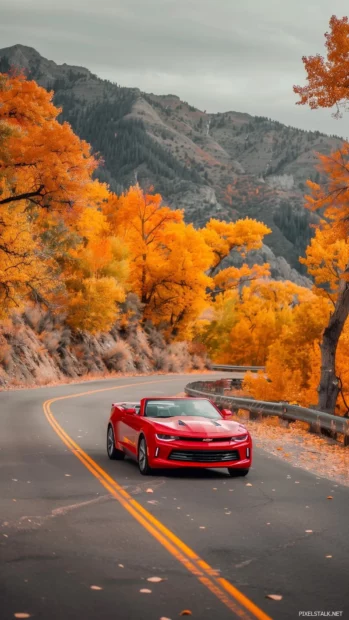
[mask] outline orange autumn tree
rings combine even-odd
[[[284,325],[277,339],[269,347],[266,367],[268,382],[262,374],[257,379],[252,376],[247,377],[244,386],[246,390],[256,398],[274,400],[286,400],[307,406],[315,406],[319,399],[318,386],[321,380],[321,356],[323,356],[323,344],[326,340],[326,329],[336,315],[338,299],[349,260],[349,240],[346,234],[340,235],[341,225],[322,220],[306,251],[306,257],[300,259],[314,279],[315,286],[303,296],[300,304],[295,306],[291,314],[290,321]],[[349,348],[349,324],[347,320],[342,327],[335,350],[335,375],[330,376],[331,384],[337,391],[333,412],[342,413],[348,411],[349,395],[349,375],[348,370]],[[307,198],[310,207],[320,207],[318,201],[322,194],[327,197],[329,188],[323,189],[309,182],[314,193]],[[341,399],[336,398],[340,392]],[[330,160],[333,165],[333,155]]]
[[[308,104],[312,109],[323,108],[331,108],[337,105],[337,111],[336,116],[340,116],[340,106],[344,107],[349,98],[349,24],[348,17],[338,18],[333,15],[330,20],[330,32],[325,33],[327,53],[326,58],[320,55],[305,57],[302,58],[307,75],[307,84],[304,86],[294,86],[294,91],[300,98],[298,105]]]
[[[66,217],[85,205],[91,183],[91,175],[98,165],[97,160],[91,155],[90,146],[75,135],[68,123],[61,124],[56,120],[61,111],[52,102],[53,93],[49,93],[33,81],[29,81],[22,75],[12,77],[2,75],[0,82],[0,123],[8,127],[11,131],[6,144],[6,154],[0,161],[1,184],[0,205],[11,204],[26,200],[28,206],[39,207],[47,211],[60,211]]]
[[[73,326],[96,331],[110,328],[117,316],[117,303],[124,299],[123,283],[125,279],[125,251],[109,231],[98,210],[109,197],[107,188],[91,177],[99,162],[91,154],[89,145],[77,137],[66,122],[62,126],[57,120],[60,110],[52,104],[52,94],[21,75],[9,76],[1,75],[0,80],[0,296],[2,314],[6,316],[12,308],[20,308],[29,297],[52,303],[62,311],[66,310],[68,322]]]
[[[337,117],[339,113],[339,106],[345,105],[349,99],[349,25],[347,16],[340,19],[334,16],[330,19],[330,32],[325,34],[327,53],[326,59],[319,55],[303,59],[307,74],[308,84],[303,87],[297,86],[293,89],[300,97],[299,104],[308,104],[312,108],[337,106]],[[339,242],[347,242],[349,231],[349,144],[345,143],[341,149],[329,157],[320,156],[321,171],[326,175],[326,182],[321,185],[309,183],[312,193],[307,199],[307,207],[314,211],[319,211],[330,225]],[[349,261],[342,270],[335,293],[334,305],[327,324],[324,329],[321,344],[321,372],[320,376],[318,406],[322,411],[334,413],[340,388],[340,381],[336,372],[336,355],[339,341],[349,315]]]
[[[114,197],[103,206],[103,211],[107,216],[113,231],[124,240],[128,247],[132,258],[130,266],[130,285],[133,291],[137,293],[144,307],[144,317],[165,328],[169,336],[176,337],[190,337],[196,320],[211,301],[211,294],[215,295],[222,291],[237,287],[248,281],[268,273],[268,265],[249,268],[246,264],[241,268],[228,267],[219,271],[223,261],[233,250],[243,255],[253,249],[261,247],[263,236],[271,231],[263,224],[247,218],[232,224],[211,219],[203,229],[195,230],[192,225],[186,225],[183,220],[183,212],[163,206],[161,196],[143,192],[138,185],[119,198]]]
[[[103,210],[114,234],[121,238],[126,244],[131,255],[129,283],[132,291],[138,295],[144,308],[144,318],[152,320],[154,324],[164,327],[170,336],[189,337],[194,321],[207,304],[207,287],[211,285],[211,280],[205,273],[212,261],[212,253],[199,231],[184,223],[182,211],[174,210],[162,205],[162,197],[158,194],[146,193],[137,185],[119,198],[114,197],[104,205]]]

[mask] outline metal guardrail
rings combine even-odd
[[[302,407],[284,402],[275,402],[259,401],[249,398],[244,398],[227,395],[224,392],[231,389],[236,386],[229,379],[222,379],[218,381],[198,381],[190,383],[185,387],[185,392],[188,396],[209,398],[222,408],[228,408],[235,412],[240,409],[256,414],[261,417],[268,416],[277,416],[281,419],[293,422],[297,420],[310,424],[313,431],[317,432],[328,431],[335,436],[339,433],[344,435],[344,445],[349,447],[349,419],[329,414],[312,409]]]
[[[265,371],[265,367],[261,366],[240,366],[222,365],[215,364],[211,365],[211,370],[217,370],[231,372],[245,372],[250,371],[252,372]]]

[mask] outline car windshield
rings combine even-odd
[[[147,401],[145,411],[145,416],[153,418],[168,418],[176,416],[193,416],[202,417],[210,419],[222,419],[219,413],[209,401],[202,399],[179,399],[174,401],[168,400],[151,400]]]

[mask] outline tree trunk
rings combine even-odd
[[[324,331],[323,338],[321,345],[321,374],[319,388],[319,394],[318,407],[320,411],[335,414],[335,409],[340,387],[340,382],[336,375],[336,369],[335,364],[337,345],[349,313],[349,282],[345,279],[340,282],[338,296],[333,314],[330,317],[329,322]],[[344,273],[345,277],[349,274],[349,264]]]
[[[146,254],[143,254],[142,258],[143,262],[142,266],[141,287],[141,303],[145,305],[147,302],[146,280]]]

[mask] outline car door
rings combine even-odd
[[[123,413],[121,426],[122,432],[122,441],[124,449],[137,459],[138,441],[139,434],[142,424],[142,419],[139,413],[128,413],[126,409]]]

